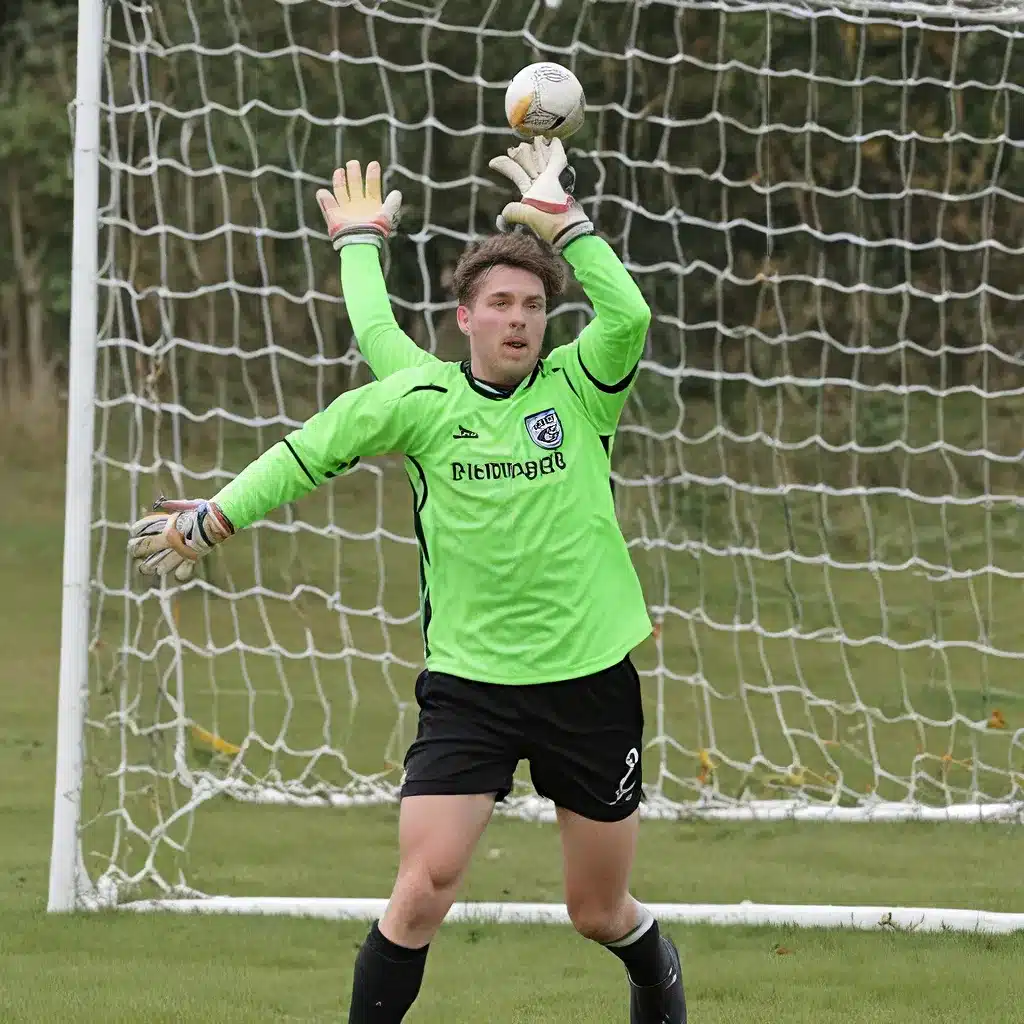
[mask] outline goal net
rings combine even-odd
[[[464,243],[490,230],[508,192],[486,163],[514,141],[503,124],[503,89],[518,68],[543,57],[571,65],[588,93],[587,124],[569,143],[581,202],[633,274],[655,313],[644,358],[615,446],[617,509],[657,628],[636,656],[646,695],[645,814],[875,819],[1016,816],[1024,796],[1024,532],[1020,510],[1021,410],[1024,399],[1024,40],[1018,3],[904,4],[887,9],[805,3],[416,0],[406,2],[91,0],[83,5],[82,81],[99,88],[98,171],[89,179],[88,98],[80,91],[69,482],[68,538],[53,903],[196,893],[188,868],[195,839],[238,801],[344,808],[394,800],[415,722],[413,681],[422,661],[411,501],[400,458],[370,460],[224,544],[186,586],[148,584],[130,571],[126,528],[160,496],[205,497],[340,392],[370,379],[352,334],[314,194],[346,159],[379,159],[405,200],[402,227],[388,251],[386,275],[397,319],[418,344],[450,360],[464,357],[449,278]],[[575,337],[592,312],[577,287],[553,311],[548,340],[554,346]],[[504,809],[527,817],[551,813],[523,780]]]

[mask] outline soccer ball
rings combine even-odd
[[[540,62],[529,65],[516,74],[508,86],[505,96],[505,112],[508,123],[521,137],[532,138],[537,136],[567,138],[578,130],[584,122],[585,96],[580,82],[570,70],[554,62]]]

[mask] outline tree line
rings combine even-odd
[[[523,0],[450,0],[433,19],[426,4],[227,3],[219,0],[108,3],[101,250],[103,331],[136,344],[121,386],[139,388],[154,375],[146,351],[156,345],[185,402],[251,406],[253,390],[272,405],[319,360],[326,393],[350,381],[352,340],[313,193],[344,158],[379,158],[406,199],[401,232],[389,248],[388,281],[402,325],[422,344],[456,355],[447,286],[465,238],[489,230],[506,196],[486,162],[512,140],[502,127],[503,82],[534,59],[557,59],[574,67],[594,109],[570,145],[582,198],[604,234],[628,260],[656,314],[647,356],[673,373],[647,376],[642,401],[672,411],[677,397],[742,410],[752,390],[774,380],[793,403],[853,403],[859,385],[1010,388],[1021,384],[1022,249],[1024,238],[1024,34],[1008,26],[835,15],[799,16],[739,5],[565,1],[557,11]],[[76,5],[64,0],[6,4],[0,39],[0,143],[5,186],[0,192],[0,401],[30,424],[60,404],[67,364],[72,195],[70,102],[74,93]],[[225,390],[223,370],[230,364],[172,344],[174,338],[253,352],[280,346],[251,361]],[[578,330],[583,314],[571,311],[551,326],[555,342]]]

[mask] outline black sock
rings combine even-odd
[[[667,966],[664,962],[659,926],[656,920],[646,909],[642,907],[642,917],[637,926],[619,940],[604,945],[623,962],[633,984],[643,987],[657,985],[664,979],[667,973]]]
[[[400,946],[387,939],[379,930],[375,920],[356,958],[349,1018],[349,1024],[399,1024],[417,997],[421,984],[429,945],[416,949]]]

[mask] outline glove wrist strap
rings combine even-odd
[[[594,224],[588,219],[570,223],[556,233],[551,240],[551,244],[555,251],[560,253],[571,243],[579,238],[592,234],[594,230]]]
[[[233,526],[219,506],[212,502],[208,502],[206,506],[206,514],[200,517],[199,524],[205,534],[213,544],[219,543],[233,535],[235,531]]]
[[[383,233],[369,227],[361,226],[359,228],[348,231],[343,231],[334,237],[332,241],[333,248],[338,251],[347,244],[371,244],[381,250],[384,238]]]

